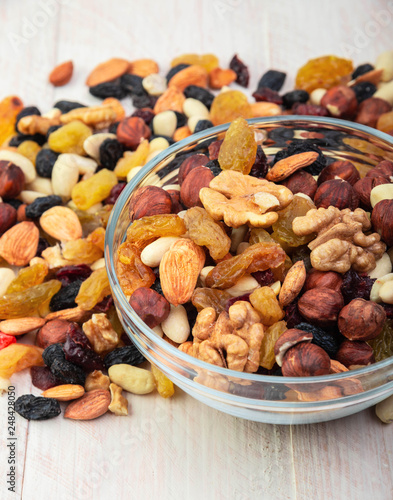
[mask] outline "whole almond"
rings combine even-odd
[[[49,81],[52,85],[57,86],[62,86],[68,83],[72,77],[73,71],[73,61],[67,61],[55,67],[52,71],[49,76]]]
[[[208,81],[208,74],[206,70],[201,66],[197,65],[192,65],[175,74],[170,80],[167,87],[175,87],[182,91],[189,85],[194,85],[202,87],[207,87]]]
[[[144,78],[152,74],[159,72],[159,66],[154,60],[150,59],[141,59],[130,62],[129,68],[127,72]]]
[[[285,307],[293,301],[301,291],[306,279],[306,271],[305,266],[303,260],[299,260],[290,268],[285,278],[280,291],[279,296],[279,302],[281,307]]]
[[[48,321],[58,319],[77,322],[81,323],[85,321],[91,317],[93,311],[88,311],[84,310],[78,306],[78,307],[71,308],[65,309],[58,311],[53,312],[48,314],[45,318]]]
[[[39,331],[36,338],[36,344],[40,347],[45,349],[47,347],[55,343],[64,343],[66,339],[67,332],[70,325],[71,324],[67,321],[59,319],[55,319],[47,322]],[[0,328],[1,331],[1,325]]]
[[[83,386],[74,384],[66,384],[53,387],[44,391],[42,394],[43,397],[51,398],[55,399],[59,401],[67,401],[77,399],[83,396],[85,390]]]
[[[0,239],[0,256],[4,258],[9,264],[19,266],[26,266],[32,258],[36,255],[39,238],[39,231],[37,227],[33,222],[23,221],[5,232]]]
[[[159,268],[162,288],[164,295],[171,304],[175,306],[185,303],[189,301],[195,288],[200,272],[205,264],[205,254],[203,250],[191,240],[186,238],[182,238],[175,242],[164,255],[161,261]]]
[[[111,401],[110,391],[98,389],[85,393],[83,397],[68,405],[63,417],[75,420],[91,420],[99,417],[108,411],[108,408]]]
[[[16,336],[21,335],[42,327],[45,323],[46,319],[35,317],[27,317],[23,318],[19,318],[6,320],[0,322],[0,331],[3,333]]]
[[[40,219],[41,228],[47,233],[54,238],[61,241],[71,241],[76,240],[82,237],[82,227],[78,217],[74,211],[67,207],[59,206],[54,206],[43,213]]]
[[[176,87],[170,87],[159,97],[154,107],[154,113],[157,114],[167,110],[171,110],[181,112],[183,111],[183,104],[186,98],[184,94]]]
[[[95,67],[88,77],[86,81],[86,85],[90,87],[98,85],[98,84],[108,82],[120,77],[128,71],[130,64],[127,60],[119,58],[113,58],[109,60],[102,63]]]
[[[311,164],[318,158],[318,153],[310,151],[311,152],[305,152],[290,156],[279,161],[273,166],[266,176],[266,180],[277,182],[281,181],[290,176],[294,172]]]

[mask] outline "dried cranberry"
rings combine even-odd
[[[62,285],[66,286],[76,281],[82,281],[86,279],[91,275],[92,271],[90,267],[84,263],[80,265],[70,266],[66,266],[61,269],[57,272],[55,276],[57,280],[61,281]]]
[[[131,117],[137,117],[141,118],[145,121],[146,125],[150,125],[155,115],[154,111],[152,109],[148,108],[141,108],[143,109],[139,109],[135,110]]]
[[[391,304],[381,303],[380,305],[385,309],[386,317],[389,319],[393,319],[393,305]]]
[[[272,271],[270,270],[272,269],[268,269],[264,271],[258,271],[250,274],[256,279],[260,286],[268,286],[273,283],[275,282],[274,276]]]
[[[36,387],[42,390],[46,390],[52,387],[62,384],[62,381],[58,380],[52,373],[49,367],[33,366],[30,370],[32,380],[32,384]]]
[[[237,297],[233,297],[229,299],[228,300],[226,304],[226,311],[230,310],[229,309],[235,302],[240,301],[245,301],[249,302],[250,293],[247,293]]]
[[[75,323],[71,323],[67,332],[67,338],[63,348],[66,360],[82,368],[87,372],[95,370],[102,370],[105,368],[102,360],[98,354],[93,350],[90,342],[79,325]]]
[[[229,67],[237,74],[236,83],[244,87],[248,87],[249,81],[249,71],[247,66],[238,58],[237,54],[235,54],[230,62]]]
[[[132,346],[133,344],[129,336],[124,332],[123,332],[121,336],[121,340],[124,344],[126,346]]]
[[[117,199],[123,190],[125,188],[126,184],[125,182],[120,182],[114,186],[111,190],[109,196],[104,200],[104,204],[109,204],[114,205],[117,200]]]
[[[267,173],[269,168],[266,155],[265,154],[261,146],[259,145],[258,144],[257,149],[256,158],[249,175],[258,178],[263,178],[265,177]]]
[[[301,115],[318,116],[329,116],[329,112],[328,111],[325,107],[317,105],[304,103],[297,103],[293,106],[292,110],[293,114]]]
[[[0,332],[0,350],[5,348],[14,343],[16,343],[16,337],[12,335],[7,334]]]
[[[114,304],[113,299],[111,295],[107,295],[109,296],[103,297],[105,298],[94,307],[94,312],[103,313],[105,313],[109,311],[109,310],[113,305]]]
[[[361,298],[365,300],[370,300],[370,295],[371,289],[375,281],[364,274],[359,274],[351,269],[343,275],[343,282],[341,288],[341,292],[343,296],[344,300],[346,304],[352,300],[356,298]]]
[[[213,160],[218,159],[219,152],[222,144],[223,142],[223,140],[217,140],[210,144],[208,148],[209,156],[210,160]]]
[[[284,307],[285,314],[285,318],[284,318],[287,324],[287,328],[290,329],[296,327],[294,326],[300,323],[305,321],[304,320],[304,319],[301,315],[298,309],[297,302],[298,301],[294,301],[290,304],[285,308]]]
[[[267,87],[259,87],[252,95],[255,99],[258,102],[263,101],[275,103],[280,105],[283,101],[282,97],[278,94],[278,92]]]

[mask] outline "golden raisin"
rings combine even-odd
[[[250,296],[250,301],[253,307],[258,311],[261,316],[261,322],[265,325],[269,326],[283,319],[285,313],[281,308],[279,304],[276,296],[272,288],[268,286],[264,286],[253,291]]]
[[[260,351],[260,366],[269,370],[272,369],[275,363],[274,347],[277,340],[287,329],[286,322],[284,321],[280,321],[270,326],[264,333],[264,336],[262,340]]]
[[[127,231],[127,239],[131,244],[136,245],[139,249],[143,249],[146,245],[156,238],[164,236],[180,236],[186,232],[186,227],[184,222],[177,214],[157,214],[159,215],[146,216],[134,221]]]
[[[232,298],[230,294],[224,290],[213,289],[211,288],[204,287],[202,288],[195,288],[191,299],[192,303],[196,308],[198,312],[205,308],[210,307],[214,308],[218,315],[219,314],[226,309],[226,305],[228,300]]]
[[[102,252],[104,251],[105,241],[105,236],[106,230],[102,227],[98,227],[88,235],[86,239],[90,242],[92,243],[99,248]]]
[[[92,242],[87,239],[80,239],[64,243],[63,248],[63,257],[68,260],[69,260],[72,265],[87,264],[91,264],[102,257],[103,257],[103,250]]]
[[[32,345],[27,345],[19,343],[14,343],[0,350],[0,378],[8,379],[12,374],[33,366],[44,366],[44,362],[42,358],[42,349]]]
[[[222,92],[215,97],[212,103],[210,113],[210,119],[214,125],[218,125],[230,122],[239,117],[248,118],[252,118],[253,115],[251,105],[248,103],[247,96],[240,91],[236,90],[232,90],[230,91]]]
[[[73,201],[79,210],[86,210],[108,197],[112,189],[118,182],[116,175],[111,171],[107,169],[102,169],[91,177],[78,183],[73,187],[71,195]]]
[[[141,166],[145,165],[146,160],[149,154],[149,141],[145,138],[138,146],[134,152],[125,152],[124,156],[117,162],[114,172],[118,178],[126,178],[129,172],[135,167]]]
[[[48,272],[48,265],[44,262],[38,262],[38,263],[28,267],[20,269],[17,276],[11,283],[7,289],[6,294],[23,291],[33,286],[41,284],[44,280]]]
[[[50,134],[48,140],[49,147],[54,151],[60,153],[74,153],[80,155],[86,155],[83,146],[84,141],[92,134],[92,130],[86,125],[79,120],[75,120],[61,127]]]
[[[116,266],[117,275],[123,292],[128,295],[132,295],[137,288],[144,287],[150,287],[154,282],[156,277],[152,269],[144,264],[143,263],[140,258],[140,250],[128,241],[126,241],[119,247],[118,251],[119,259]]]
[[[97,304],[102,301],[105,297],[111,293],[108,276],[105,267],[103,267],[94,271],[82,284],[75,300],[78,306],[85,310],[91,310]]]
[[[151,369],[155,382],[157,390],[161,397],[166,398],[172,397],[174,394],[174,386],[171,380],[168,379],[165,374],[160,371],[154,364],[151,364]]]
[[[36,157],[41,148],[35,141],[30,141],[28,140],[23,142],[18,146],[17,151],[17,152],[21,154],[27,158],[35,165],[36,159]]]
[[[14,96],[10,96],[3,99],[0,103],[0,146],[2,146],[8,138],[15,134],[15,129],[16,117],[23,108],[23,103],[18,97]]]
[[[342,78],[352,73],[354,68],[353,67],[352,61],[334,56],[331,55],[309,60],[306,64],[299,69],[296,78],[296,87],[310,92],[317,88],[322,88],[329,89],[334,86],[340,84]]]
[[[219,66],[219,61],[217,57],[213,54],[205,54],[201,55],[195,54],[184,54],[179,56],[178,56],[171,61],[171,67],[178,66],[176,65],[182,64],[197,65],[201,66],[205,68],[207,72],[209,72]]]
[[[247,175],[249,174],[256,158],[257,146],[254,135],[254,131],[248,124],[244,118],[238,117],[232,122],[227,131],[219,152],[218,160],[222,170],[235,170]]]

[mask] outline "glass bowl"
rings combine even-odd
[[[209,144],[227,130],[228,123],[198,133],[173,145],[153,158],[128,184],[120,196],[112,212],[106,232],[105,255],[109,279],[117,312],[126,332],[146,358],[152,362],[179,387],[196,399],[219,410],[235,416],[255,421],[280,424],[301,424],[331,420],[353,414],[379,402],[393,393],[393,357],[364,368],[326,376],[293,378],[237,372],[206,363],[183,353],[153,332],[139,317],[130,306],[120,286],[116,273],[117,249],[124,240],[129,223],[129,202],[132,194],[139,186],[150,185],[165,186],[176,183],[180,161],[171,161],[191,151],[204,152]],[[273,155],[294,139],[299,141],[310,140],[321,148],[330,160],[351,160],[363,174],[383,159],[393,159],[393,138],[374,129],[346,121],[328,118],[292,116],[253,119],[248,122],[260,131],[259,135],[266,155]]]

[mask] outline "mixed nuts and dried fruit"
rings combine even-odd
[[[163,398],[174,395],[173,383],[153,365],[149,371],[142,356],[124,332],[115,312],[103,256],[106,225],[111,209],[128,181],[151,159],[174,142],[216,125],[232,122],[224,137],[174,160],[173,168],[179,168],[178,185],[141,187],[133,193],[129,206],[130,225],[117,257],[117,276],[132,308],[151,329],[187,354],[218,366],[244,372],[301,377],[343,372],[393,355],[393,217],[393,158],[388,156],[373,169],[359,171],[351,161],[329,161],[313,140],[290,142],[272,158],[265,157],[263,138],[245,119],[262,116],[290,115],[329,116],[353,120],[393,135],[393,51],[381,54],[375,66],[364,64],[355,69],[350,61],[331,56],[310,60],[297,74],[295,91],[279,94],[287,74],[271,69],[261,77],[251,103],[244,92],[227,87],[233,82],[248,87],[249,68],[235,55],[225,70],[214,55],[185,54],[174,59],[165,78],[154,60],[144,59],[133,61],[115,58],[98,65],[86,79],[91,94],[103,102],[89,107],[77,102],[59,101],[44,115],[34,106],[25,107],[17,96],[6,97],[0,104],[0,377],[6,379],[24,368],[31,368],[32,384],[43,391],[42,396],[19,396],[14,409],[25,418],[40,420],[60,415],[60,401],[70,401],[63,416],[77,420],[94,419],[109,411],[117,415],[128,415],[128,402],[121,391],[144,395],[156,389]],[[363,391],[360,382],[354,378],[310,393],[287,389],[299,402],[336,398]],[[72,78],[73,64],[70,60],[55,68],[48,79],[54,86],[64,85]],[[128,117],[120,100],[130,96],[135,111]],[[24,334],[35,334],[35,345],[22,343]]]

